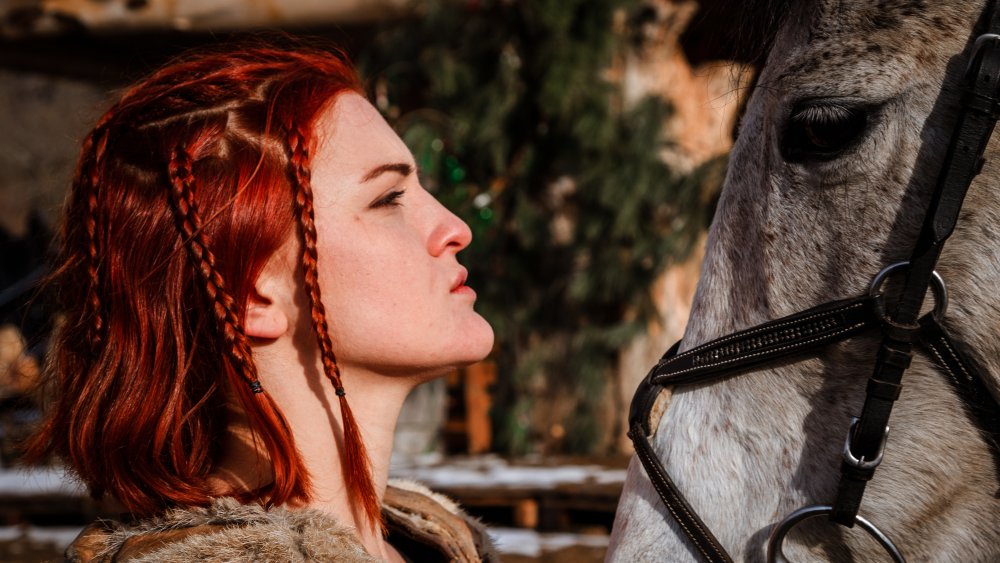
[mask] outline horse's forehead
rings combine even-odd
[[[819,0],[819,9],[815,9],[812,13],[816,15],[816,20],[828,20],[823,24],[826,29],[832,28],[830,20],[840,22],[852,26],[863,23],[874,30],[881,30],[898,28],[906,24],[908,20],[916,18],[920,19],[930,17],[946,2],[928,2],[924,0],[885,0],[877,1],[855,0]]]
[[[924,33],[928,36],[939,35],[961,21],[963,26],[969,14],[980,11],[984,1],[948,0],[817,0],[808,13],[812,15],[810,32],[817,37],[833,36],[842,39],[846,38],[863,43],[877,43],[885,37],[880,34],[891,34],[898,31],[909,33]]]
[[[902,87],[906,79],[919,80],[922,72],[936,73],[949,57],[960,51],[982,9],[983,1],[958,0],[934,2],[926,0],[816,0],[796,5],[787,18],[765,80],[773,85],[792,78],[798,90],[816,88],[815,94],[858,95]]]

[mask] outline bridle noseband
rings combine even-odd
[[[708,383],[747,373],[752,368],[786,357],[797,356],[866,333],[881,331],[881,343],[860,416],[853,420],[845,443],[838,488],[831,504],[807,506],[790,514],[775,526],[767,544],[767,561],[777,561],[787,533],[804,520],[822,516],[847,527],[858,525],[882,545],[896,562],[905,561],[895,544],[874,525],[858,514],[865,488],[882,460],[892,406],[900,394],[902,377],[917,350],[925,352],[944,374],[992,450],[1000,475],[1000,407],[989,391],[980,370],[962,353],[942,323],[947,307],[947,290],[934,269],[944,243],[953,232],[967,189],[982,167],[984,151],[1000,114],[1000,12],[993,10],[989,30],[974,42],[965,79],[964,98],[928,211],[910,259],[884,268],[873,279],[865,296],[831,302],[713,340],[679,354],[679,341],[663,357],[640,384],[631,403],[628,434],[634,443],[636,454],[671,516],[706,561],[731,563],[732,559],[684,498],[653,451],[649,439],[653,430],[649,417],[657,398],[665,387]],[[905,273],[901,294],[890,316],[881,286],[890,275]],[[919,315],[928,287],[934,290],[935,308],[929,315]]]

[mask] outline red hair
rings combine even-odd
[[[49,367],[54,403],[29,449],[29,459],[53,453],[64,458],[97,497],[109,492],[135,514],[152,514],[172,505],[205,505],[212,497],[206,479],[220,455],[219,445],[228,425],[225,403],[234,394],[245,411],[259,447],[273,464],[274,482],[250,495],[269,505],[304,502],[310,497],[310,481],[282,412],[260,385],[243,321],[256,280],[270,256],[288,239],[297,223],[302,247],[302,267],[325,372],[340,396],[345,436],[342,455],[347,488],[374,525],[382,524],[365,448],[346,400],[329,336],[317,278],[316,241],[309,168],[312,127],[319,113],[344,91],[361,92],[355,72],[344,58],[327,52],[259,47],[203,56],[170,65],[125,92],[85,140],[62,223],[56,267],[50,278],[65,322],[53,339]]]

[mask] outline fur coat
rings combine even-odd
[[[208,507],[175,508],[158,517],[125,524],[112,521],[99,521],[87,527],[66,551],[66,561],[72,563],[189,563],[194,561],[283,563],[292,562],[333,562],[367,563],[381,561],[366,552],[348,527],[342,525],[326,514],[314,510],[281,508],[266,510],[256,504],[242,505],[233,498],[218,498]],[[411,561],[499,562],[483,525],[462,512],[454,502],[412,482],[393,481],[387,489],[383,504],[383,514],[390,532],[389,542]]]

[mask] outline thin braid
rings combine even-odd
[[[84,158],[77,176],[78,188],[84,192],[85,202],[85,212],[83,220],[86,233],[87,248],[86,267],[89,283],[88,293],[84,310],[84,317],[88,322],[87,334],[92,353],[96,353],[103,339],[104,322],[101,312],[99,262],[100,243],[98,233],[99,212],[98,207],[100,169],[107,137],[105,129],[99,125],[84,140],[82,151]]]
[[[325,373],[332,382],[339,397],[345,393],[339,368],[330,338],[325,308],[322,302],[318,276],[318,267],[317,234],[315,226],[315,216],[311,186],[311,175],[306,164],[308,160],[308,153],[302,136],[297,132],[289,135],[289,145],[291,152],[290,162],[296,186],[295,202],[303,239],[303,249],[302,262],[305,279],[305,285],[311,305],[311,317],[318,339]]]
[[[346,397],[341,375],[333,349],[324,306],[322,302],[318,274],[317,238],[310,170],[308,166],[309,156],[305,135],[296,127],[288,127],[287,144],[290,178],[293,184],[295,204],[302,238],[302,262],[306,292],[310,300],[312,322],[319,346],[325,375],[332,382],[340,404],[344,431],[343,471],[349,490],[353,491],[373,526],[386,533],[373,481],[370,462],[362,436]]]
[[[201,278],[219,328],[227,345],[226,349],[255,393],[263,393],[252,357],[252,353],[239,317],[235,301],[226,289],[223,279],[216,267],[215,256],[211,251],[204,233],[193,189],[194,179],[191,154],[183,144],[173,150],[168,167],[171,187],[170,197],[179,230],[186,243],[194,268]]]

